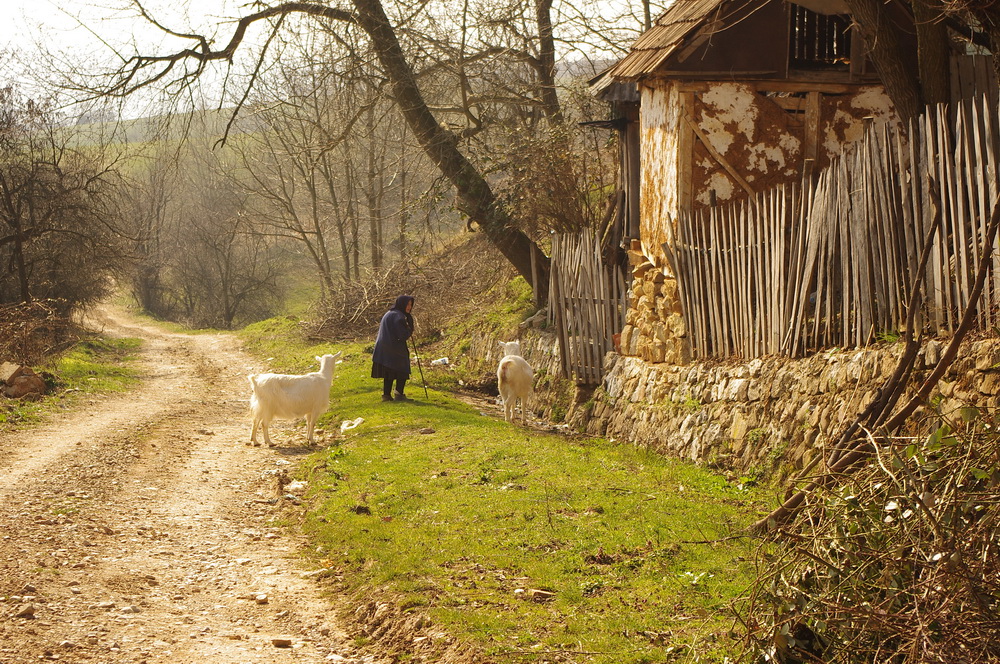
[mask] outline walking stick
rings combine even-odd
[[[413,343],[411,337],[411,344],[413,351],[414,356],[416,360],[418,368],[425,393],[425,397],[429,402],[429,397],[425,379],[423,374],[419,356],[416,351],[416,347],[414,341]]]

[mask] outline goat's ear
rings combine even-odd
[[[505,347],[506,346],[506,342],[500,341],[498,341],[498,345],[501,347]]]
[[[314,356],[316,361],[321,362],[322,362],[322,357],[320,356]]]

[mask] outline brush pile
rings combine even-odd
[[[741,614],[748,635],[745,650],[748,660],[789,663],[828,662],[954,663],[997,661],[1000,655],[1000,435],[992,419],[969,407],[942,422],[924,439],[896,439],[885,445],[871,440],[875,452],[865,467],[817,489],[791,531],[782,530],[760,550],[758,579]]]
[[[65,312],[65,303],[49,300],[39,300],[26,303],[22,303],[0,306],[0,361],[29,365],[35,364],[45,357],[62,348],[72,338],[73,326]]]
[[[407,261],[361,281],[343,282],[337,290],[328,294],[311,318],[310,337],[317,339],[356,339],[374,336],[382,316],[400,294],[411,294],[417,299],[414,314],[417,336],[424,338],[435,338],[451,319],[472,307],[497,283],[513,276],[513,269],[481,234],[465,236],[463,242],[443,248],[419,261]]]

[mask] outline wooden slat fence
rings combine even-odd
[[[591,231],[578,234],[555,234],[552,239],[550,288],[549,293],[549,317],[554,322],[559,339],[563,376],[574,378],[579,384],[598,385],[603,377],[604,354],[613,349],[613,335],[623,328],[626,287],[622,272],[617,266],[605,264],[598,238]]]
[[[917,262],[935,214],[931,182],[937,183],[941,215],[923,285],[919,323],[938,335],[954,332],[960,312],[968,305],[978,258],[995,247],[983,247],[985,228],[998,195],[998,131],[995,105],[983,99],[958,104],[950,113],[944,106],[932,108],[904,132],[881,125],[868,125],[864,136],[813,181],[772,190],[741,204],[715,208],[679,220],[675,233],[664,246],[677,278],[693,356],[726,356],[755,357],[770,354],[799,356],[830,347],[857,347],[904,328],[907,297],[916,278]],[[994,325],[1000,300],[1000,259],[994,251],[994,268],[978,309],[980,325]]]

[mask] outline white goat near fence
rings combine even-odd
[[[253,423],[251,443],[257,445],[256,437],[258,426],[262,427],[265,444],[272,446],[269,436],[269,425],[273,418],[292,420],[305,416],[308,435],[308,443],[312,445],[315,422],[326,410],[329,404],[329,395],[335,364],[342,352],[315,357],[320,363],[319,371],[301,375],[262,373],[248,376],[252,391],[250,406]]]
[[[516,402],[520,398],[521,406],[521,421],[523,426],[526,422],[527,400],[533,392],[533,370],[529,363],[521,356],[521,349],[518,340],[509,342],[499,342],[504,353],[497,370],[498,390],[504,405],[505,420],[509,422],[513,421]]]

